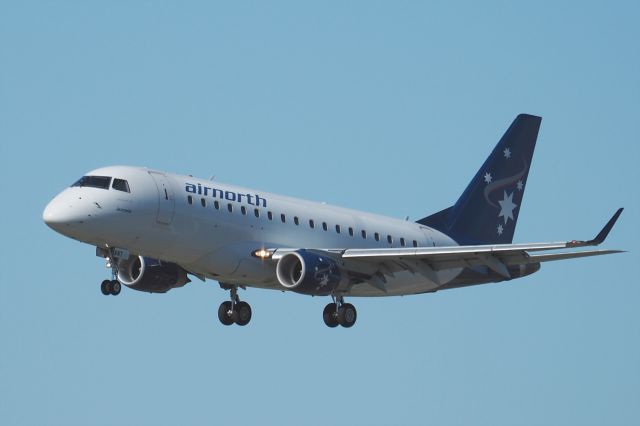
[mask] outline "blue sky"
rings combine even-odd
[[[640,72],[640,12],[636,2],[317,2],[24,2],[0,3],[0,189],[3,201],[0,282],[0,423],[9,425],[164,424],[437,424],[441,425],[640,424],[640,317],[637,280],[638,253]],[[98,283],[109,275],[93,248],[57,235],[41,222],[45,203],[89,169],[112,164],[140,165],[217,180],[414,220],[452,204],[518,112],[542,115],[543,122],[514,241],[525,242],[591,238],[620,205],[626,209],[605,246],[632,251],[620,255],[547,264],[535,275],[512,282],[410,297],[350,300],[358,307],[358,322],[353,329],[327,329],[320,318],[326,299],[252,289],[242,293],[255,312],[249,327],[222,327],[215,312],[227,295],[213,282],[196,282],[161,296],[124,289],[119,297],[102,297]]]

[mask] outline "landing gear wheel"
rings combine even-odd
[[[339,324],[338,319],[336,314],[337,310],[337,306],[336,303],[329,303],[324,309],[323,314],[323,318],[326,325],[331,328],[336,328]]]
[[[120,282],[116,280],[112,280],[110,283],[110,294],[115,296],[121,293],[121,284]]]
[[[241,326],[245,326],[250,322],[252,314],[251,308],[249,304],[245,302],[238,302],[235,307],[236,317],[235,321],[237,325]]]
[[[102,294],[106,296],[110,294],[111,293],[110,288],[111,281],[107,280],[103,280],[105,281],[102,281],[101,286],[100,286]]]
[[[351,304],[345,303],[338,309],[338,321],[343,327],[348,328],[353,326],[356,322],[357,314],[355,307]]]
[[[230,301],[225,301],[219,306],[218,313],[218,317],[220,321],[223,325],[230,325],[234,323],[234,318],[236,313],[233,309],[232,302]]]

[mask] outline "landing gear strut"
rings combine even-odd
[[[323,313],[323,317],[325,324],[329,327],[333,328],[340,325],[346,328],[352,327],[355,324],[357,316],[357,312],[355,308],[352,304],[344,302],[343,296],[332,296],[333,302],[325,306]]]
[[[231,300],[223,302],[219,307],[218,312],[218,318],[223,325],[230,325],[234,323],[240,326],[245,326],[250,322],[252,314],[251,308],[248,303],[240,301],[237,291],[238,287],[237,285],[232,285],[220,284],[222,288],[230,290],[230,296]]]
[[[103,295],[116,295],[120,294],[121,290],[121,283],[117,279],[118,271],[117,266],[118,264],[116,259],[112,252],[112,249],[109,249],[106,259],[106,267],[111,268],[112,272],[112,279],[102,281],[101,286],[101,291]]]

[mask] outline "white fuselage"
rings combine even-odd
[[[303,248],[326,249],[455,246],[455,241],[440,232],[416,223],[338,207],[185,176],[172,174],[137,167],[115,166],[93,170],[89,176],[107,176],[128,181],[130,192],[83,186],[74,186],[66,189],[54,198],[44,211],[44,220],[60,233],[95,246],[124,248],[135,254],[178,264],[191,273],[213,279],[222,283],[285,290],[277,281],[274,262],[258,259],[251,254],[261,248],[274,249],[279,248],[294,249]],[[348,294],[355,296],[395,295],[428,292],[453,279],[460,269],[438,271],[438,285],[422,275],[405,271],[394,274],[388,281],[386,294],[367,284],[354,286]]]

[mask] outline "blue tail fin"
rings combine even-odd
[[[460,244],[492,244],[511,243],[522,202],[538,133],[541,121],[540,117],[524,114],[517,116],[458,200],[453,206],[418,221],[418,223],[434,228],[450,236]]]

